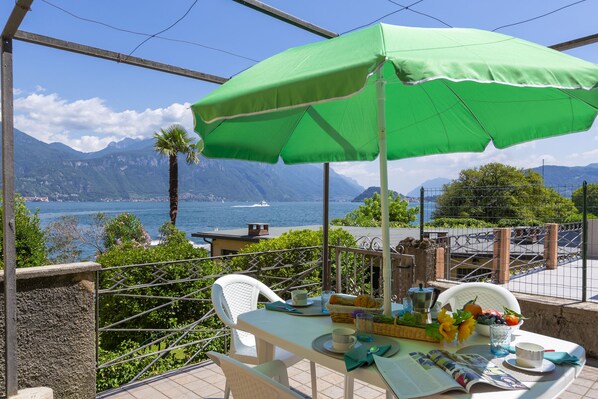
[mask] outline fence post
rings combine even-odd
[[[494,230],[493,257],[492,266],[493,264],[493,269],[496,273],[499,284],[504,284],[508,282],[510,278],[509,266],[510,254],[510,238],[511,228],[498,228]]]
[[[421,240],[423,239],[424,227],[424,202],[425,190],[423,186],[420,189],[420,235],[419,239]]]
[[[546,223],[545,226],[544,251],[544,257],[546,268],[550,270],[557,269],[558,261],[558,224],[554,223]]]
[[[339,249],[341,242],[339,237],[337,240],[335,251],[336,273],[336,292],[340,293],[341,291],[342,293],[341,280],[342,276],[341,271],[342,270],[341,263],[341,252],[340,247]]]
[[[583,181],[583,207],[582,230],[582,302],[587,302],[587,252],[588,230],[587,207],[587,181]]]
[[[442,279],[445,279],[445,248],[439,246],[436,250],[436,263],[435,265],[436,275],[435,274],[436,280]]]

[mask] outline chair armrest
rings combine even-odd
[[[214,309],[218,316],[225,325],[232,328],[236,328],[236,323],[230,316],[231,313],[229,309],[225,299],[223,290],[221,286],[215,283],[212,287],[211,298]]]

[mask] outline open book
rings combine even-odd
[[[394,358],[385,358],[374,355],[374,359],[377,367],[388,387],[400,399],[416,398],[453,390],[468,392],[474,384],[481,383],[489,384],[497,388],[513,390],[518,389],[529,389],[525,385],[480,355],[474,354],[463,354],[459,355],[442,350],[435,349],[426,354],[419,352],[413,352],[407,357],[398,359]]]

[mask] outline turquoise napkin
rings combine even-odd
[[[278,311],[292,313],[303,313],[289,305],[284,302],[280,301],[276,302],[268,303],[264,306],[267,310]]]
[[[566,352],[544,352],[544,359],[548,360],[555,364],[560,365],[580,365],[580,359],[576,356],[571,355]],[[508,349],[510,353],[516,353],[514,346],[509,346]]]
[[[369,347],[366,345],[362,345],[355,349],[350,350],[344,354],[344,359],[347,371],[351,371],[359,367],[366,365],[371,365],[374,361],[373,357],[371,353],[369,353]],[[391,346],[389,344],[384,346],[380,346],[378,350],[374,354],[381,356],[389,350]]]

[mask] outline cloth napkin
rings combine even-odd
[[[544,352],[544,359],[548,360],[553,363],[557,365],[580,365],[580,359],[576,356],[571,355],[566,352]],[[509,346],[508,349],[510,353],[516,353],[514,346]]]
[[[285,303],[286,302],[278,301],[277,302],[267,303],[264,307],[268,310],[284,312],[293,313],[302,313],[302,312]]]
[[[374,361],[372,353],[369,353],[369,347],[366,345],[361,345],[360,347],[353,349],[349,351],[344,354],[344,359],[347,371],[351,371],[359,367],[366,365],[371,365]],[[378,350],[374,354],[381,356],[385,353],[390,349],[391,345],[387,345],[383,346],[380,346]]]

